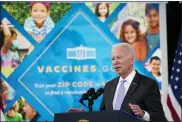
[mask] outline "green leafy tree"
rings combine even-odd
[[[148,25],[145,18],[145,4],[137,3],[134,3],[130,4],[130,9],[129,7],[128,15],[131,16],[138,18],[139,22],[145,27],[149,26]]]
[[[19,97],[21,98],[17,100],[19,106],[19,110],[18,113],[20,113],[25,121],[25,114],[23,110],[24,104],[24,98],[23,97]]]

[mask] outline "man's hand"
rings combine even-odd
[[[129,106],[134,114],[141,118],[144,116],[144,113],[138,105],[133,104],[129,103]]]

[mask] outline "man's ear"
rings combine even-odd
[[[134,61],[135,57],[133,56],[131,56],[131,64],[134,64]]]

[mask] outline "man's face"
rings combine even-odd
[[[115,47],[114,49],[113,47],[112,54],[112,63],[113,67],[117,73],[121,76],[125,76],[129,72],[133,65],[133,61],[132,57],[128,55],[128,53],[124,48],[120,47]]]

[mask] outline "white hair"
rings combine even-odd
[[[131,57],[135,57],[135,52],[133,48],[130,44],[126,43],[120,43],[113,45],[113,48],[117,47],[124,48],[124,49]]]

